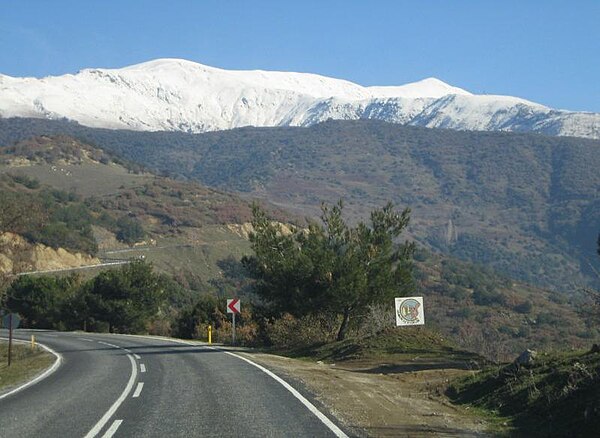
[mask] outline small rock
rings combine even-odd
[[[600,345],[598,344],[593,344],[592,349],[591,347],[590,353],[600,353]]]

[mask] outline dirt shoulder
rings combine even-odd
[[[290,379],[300,382],[356,436],[381,437],[478,437],[489,436],[486,432],[487,424],[464,408],[449,404],[443,393],[449,381],[470,372],[463,369],[445,368],[443,362],[417,358],[403,363],[384,364],[367,360],[346,361],[339,363],[314,362],[261,353],[241,352],[247,357]]]

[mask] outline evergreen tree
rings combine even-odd
[[[165,289],[166,285],[162,277],[152,272],[152,266],[142,261],[135,261],[118,270],[111,270],[102,272],[89,283],[83,292],[83,296],[79,304],[88,314],[90,320],[108,323],[109,332],[135,333],[144,331],[144,325],[150,318],[158,313],[160,306],[168,296]]]
[[[332,207],[322,206],[321,224],[311,222],[307,230],[295,229],[290,235],[279,225],[269,220],[264,212],[257,205],[253,206],[253,232],[250,239],[255,255],[243,258],[243,263],[256,281],[254,291],[277,313],[287,312],[297,316],[320,312],[329,312],[342,316],[337,340],[345,339],[351,318],[360,316],[369,304],[391,301],[394,296],[403,295],[412,288],[411,263],[414,244],[406,242],[398,244],[396,240],[409,223],[410,209],[398,213],[391,203],[372,212],[369,224],[361,222],[355,227],[349,226],[342,216],[343,205],[342,201]]]

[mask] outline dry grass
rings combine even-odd
[[[37,346],[32,350],[30,345],[18,343],[13,343],[12,354],[12,362],[9,368],[7,364],[8,346],[8,342],[4,341],[0,341],[0,393],[12,387],[14,387],[34,377],[50,366],[55,361],[54,356],[41,348]]]

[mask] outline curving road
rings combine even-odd
[[[162,339],[81,333],[35,332],[36,339],[62,355],[62,364],[53,374],[35,385],[0,400],[0,434],[1,438],[20,437],[179,437],[324,437],[345,436],[343,432],[330,420],[286,383],[233,353],[203,345],[179,343]],[[29,339],[32,332],[17,330],[16,338]],[[1,329],[0,336],[7,335]]]

